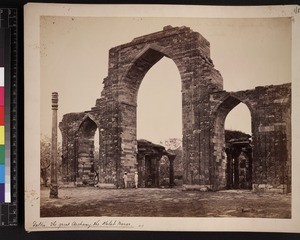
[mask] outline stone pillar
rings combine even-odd
[[[252,154],[252,149],[248,149],[246,153],[248,160],[248,166],[246,174],[247,174],[246,177],[247,182],[248,186],[248,189],[252,189],[252,163],[253,159]]]
[[[226,149],[227,159],[227,171],[226,169],[227,175],[227,182],[226,187],[229,189],[233,188],[233,162],[231,146],[228,146],[230,147]]]
[[[234,158],[234,164],[233,168],[234,176],[234,181],[233,183],[234,189],[239,189],[239,179],[240,175],[239,177],[240,164],[239,157],[241,153],[241,151],[236,149],[235,150],[234,155],[233,160]]]
[[[160,160],[162,156],[163,155],[159,155],[155,160],[155,177],[154,184],[155,182],[155,187],[159,187],[160,183],[159,183],[160,167]]]
[[[139,184],[138,182],[139,187],[140,187],[144,188],[146,185],[146,177],[145,170],[146,172],[145,167],[145,160],[146,156],[145,155],[141,155],[140,157],[139,155],[139,161],[138,165],[139,163],[138,171],[139,179],[138,177]]]
[[[76,186],[77,184],[78,179],[79,181],[78,163],[78,132],[75,132],[74,145],[74,182]]]
[[[170,155],[168,156],[169,160],[169,185],[170,187],[174,187],[175,183],[174,185],[174,161],[176,157],[176,155]]]
[[[58,198],[58,193],[57,174],[57,120],[58,100],[58,93],[53,91],[52,96],[52,138],[51,157],[51,174],[50,193],[50,198]]]

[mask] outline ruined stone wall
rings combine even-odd
[[[285,192],[290,190],[291,168],[291,151],[290,147],[291,131],[290,115],[291,111],[291,88],[290,84],[275,86],[258,87],[254,89],[230,93],[223,90],[223,78],[215,68],[210,57],[210,44],[203,36],[187,27],[175,27],[167,26],[162,31],[136,38],[130,42],[110,49],[108,76],[103,80],[104,87],[100,98],[96,100],[96,104],[89,112],[65,114],[60,125],[63,137],[63,178],[67,181],[77,181],[76,171],[77,161],[76,151],[79,127],[87,116],[94,121],[100,133],[100,181],[107,181],[112,182],[118,187],[122,185],[122,176],[126,170],[128,177],[132,179],[137,167],[136,111],[139,86],[148,70],[162,58],[167,57],[173,60],[177,67],[181,78],[182,88],[183,153],[184,183],[191,184],[209,185],[212,189],[223,189],[226,185],[226,177],[225,138],[224,125],[227,114],[238,104],[243,101],[248,107],[252,115],[253,151],[253,187],[282,188]]]
[[[121,150],[121,137],[120,116],[119,105],[116,101],[110,100],[104,100],[96,103],[98,107],[92,108],[91,115],[95,112],[99,114],[98,118],[100,138],[99,145],[100,145],[99,150],[100,165],[101,169],[100,176],[100,183],[114,183],[118,188],[121,183],[121,177],[119,171],[120,160]]]
[[[107,102],[100,107],[87,112],[65,114],[59,125],[59,127],[62,133],[62,168],[63,182],[76,182],[76,184],[81,184],[88,176],[91,169],[92,161],[97,161],[95,165],[100,167],[100,169],[95,169],[99,174],[100,179],[98,180],[102,183],[113,183],[117,185],[117,162],[116,160],[120,154],[120,148],[118,138],[118,117],[109,115],[107,114],[113,112],[110,110],[116,108],[115,103],[111,101]],[[95,123],[99,131],[99,159],[94,159],[90,151],[94,146],[94,140],[95,128],[91,132],[87,129],[82,129],[81,127],[88,119]],[[85,169],[79,168],[85,166]]]
[[[196,105],[200,98],[204,99],[207,106],[209,99],[209,93],[214,90],[222,90],[223,86],[222,78],[219,72],[215,70],[212,62],[209,56],[210,55],[209,42],[198,33],[193,31],[186,27],[165,27],[163,31],[136,38],[132,42],[112,48],[109,52],[109,68],[108,75],[104,80],[104,88],[101,94],[102,98],[98,99],[95,108],[101,107],[107,101],[114,101],[118,105],[118,109],[107,113],[107,121],[110,121],[109,116],[119,114],[119,128],[118,137],[121,142],[120,159],[120,172],[128,171],[131,176],[136,169],[137,162],[136,124],[136,116],[137,98],[138,90],[143,78],[149,69],[163,57],[167,57],[173,60],[178,68],[181,77],[182,85],[183,141],[183,147],[185,167],[188,173],[194,163],[193,155],[196,155],[195,142],[193,135],[194,130],[200,127],[195,119],[198,111]],[[185,173],[185,181],[191,181],[190,176]],[[201,111],[200,115],[207,116],[205,110]],[[208,142],[202,147],[207,150],[209,146]]]
[[[248,107],[251,114],[253,150],[253,188],[279,189],[284,192],[290,191],[291,177],[291,142],[290,144],[291,136],[290,128],[291,122],[290,116],[291,108],[291,84],[282,84],[284,85],[257,87],[255,89],[235,92],[228,92],[224,91],[211,93],[211,132],[212,138],[210,138],[211,146],[211,157],[212,161],[211,166],[214,170],[214,183],[217,189],[225,186],[225,176],[226,160],[224,150],[225,146],[224,135],[224,125],[227,114],[238,104],[243,101]]]
[[[75,146],[76,132],[78,129],[85,115],[84,113],[70,113],[64,115],[63,118],[62,122],[59,123],[59,127],[61,131],[62,135],[62,181],[65,182],[75,182],[77,173],[76,158]]]
[[[265,87],[259,87],[255,88],[257,100],[253,125],[254,158],[254,167],[253,171],[255,187],[274,188],[282,189],[285,192],[290,192],[291,180],[291,160],[290,156],[291,148],[291,135],[290,130],[291,120],[290,116],[291,110],[291,84],[286,84],[284,85]]]

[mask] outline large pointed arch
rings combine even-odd
[[[223,169],[225,165],[219,153],[223,151],[218,130],[223,128],[222,124],[230,110],[240,102],[246,103],[251,113],[254,151],[252,156],[255,160],[253,168],[253,185],[255,189],[262,184],[269,183],[276,188],[283,191],[291,191],[291,125],[290,121],[291,107],[291,84],[260,86],[247,90],[231,93],[223,91],[223,78],[215,68],[210,57],[210,44],[203,36],[187,27],[175,27],[167,26],[161,31],[135,38],[130,42],[110,49],[108,75],[103,81],[104,87],[100,98],[96,100],[96,105],[86,112],[65,114],[60,125],[63,141],[63,171],[67,177],[63,179],[69,181],[74,179],[70,166],[74,164],[76,143],[73,139],[78,138],[78,128],[87,114],[91,114],[101,130],[100,139],[103,147],[100,155],[109,163],[109,171],[106,171],[107,176],[111,177],[117,187],[121,186],[124,171],[128,172],[129,179],[132,179],[137,167],[136,112],[136,98],[139,85],[145,74],[157,61],[164,56],[168,57],[174,61],[180,73],[182,86],[183,154],[184,183],[193,184],[201,184],[217,189],[221,188],[225,178]]]
[[[111,113],[112,120],[117,113],[118,123],[118,128],[119,140],[121,149],[120,154],[120,159],[116,162],[118,182],[124,171],[132,172],[136,169],[137,163],[136,115],[137,97],[139,87],[145,75],[153,65],[155,65],[161,58],[166,57],[170,58],[174,62],[178,69],[181,79],[182,105],[182,123],[184,161],[186,165],[185,182],[193,181],[190,179],[190,162],[194,160],[189,156],[192,154],[196,155],[196,150],[192,147],[194,143],[193,132],[197,127],[195,118],[198,111],[197,105],[200,99],[204,99],[206,105],[209,101],[209,97],[208,93],[211,89],[218,90],[222,90],[223,86],[222,78],[219,72],[215,70],[210,56],[209,43],[204,37],[197,33],[186,27],[175,27],[167,26],[162,31],[136,38],[132,42],[118,46],[110,50],[109,67],[108,76],[104,80],[104,88],[101,94],[102,99],[97,100],[96,107],[100,108],[111,109],[115,106]],[[207,115],[208,114],[203,108],[201,115]],[[208,148],[209,143],[205,142],[204,148]],[[117,152],[106,155],[117,156]]]
[[[179,72],[180,76],[183,74],[180,67],[181,65],[176,58],[172,57],[172,54],[165,49],[161,47],[153,45],[148,45],[140,52],[135,56],[130,65],[126,68],[125,72],[122,76],[120,82],[120,86],[122,90],[121,94],[119,94],[119,99],[131,105],[136,105],[137,99],[138,91],[143,79],[149,70],[164,57],[171,59],[175,64]],[[129,96],[124,96],[123,93],[127,90],[133,93]]]

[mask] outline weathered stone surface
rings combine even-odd
[[[281,184],[284,184],[283,192],[290,192],[291,184],[291,145],[290,141],[291,137],[291,120],[290,116],[291,106],[291,84],[282,84],[284,85],[257,87],[255,89],[235,92],[212,92],[210,95],[210,113],[211,133],[213,137],[210,141],[216,155],[211,156],[217,166],[220,166],[218,159],[224,159],[224,152],[219,149],[225,147],[224,142],[224,124],[226,116],[235,106],[241,102],[246,104],[251,113],[252,127],[253,162],[252,177],[253,184],[269,184],[275,187]],[[218,188],[225,185],[225,179],[219,175],[225,170],[221,168],[215,174]]]
[[[226,177],[225,170],[226,166],[224,124],[226,116],[240,102],[246,103],[251,113],[252,119],[253,160],[253,184],[260,184],[283,185],[286,192],[290,191],[291,173],[291,84],[257,87],[255,89],[236,92],[229,92],[223,91],[223,80],[221,74],[216,70],[210,57],[210,44],[203,36],[187,27],[175,27],[167,26],[162,31],[139,37],[128,43],[110,49],[108,75],[103,81],[104,87],[100,98],[96,100],[96,104],[89,112],[65,114],[60,125],[63,137],[63,177],[65,181],[82,181],[78,171],[78,155],[79,133],[83,130],[84,122],[89,121],[91,129],[98,128],[100,132],[99,140],[100,150],[99,158],[100,164],[100,177],[110,183],[114,183],[117,187],[121,186],[124,171],[133,173],[138,169],[136,129],[136,116],[137,96],[140,85],[147,71],[163,57],[168,57],[174,61],[180,73],[182,84],[183,153],[184,183],[203,185],[215,190],[224,188],[226,184]],[[86,154],[84,163],[91,166],[93,161],[91,155]],[[90,130],[90,135],[84,136],[84,142],[92,145],[91,135],[94,130]],[[88,174],[83,174],[86,179]]]
[[[145,140],[138,140],[138,153],[137,157],[138,163],[137,168],[138,166],[139,186],[142,187],[170,187],[174,186],[174,166],[173,162],[176,156],[176,155],[170,152],[166,151],[165,147]]]

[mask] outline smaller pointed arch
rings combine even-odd
[[[249,111],[251,120],[252,120],[252,108],[246,97],[242,95],[242,93],[228,93],[219,100],[219,104],[215,106],[212,112],[213,122],[212,120],[213,138],[213,149],[212,153],[213,165],[216,170],[215,175],[217,176],[215,182],[217,188],[233,188],[233,179],[235,179],[234,187],[237,188],[241,186],[239,180],[233,177],[238,174],[241,165],[237,165],[240,157],[242,146],[234,155],[230,155],[228,151],[228,143],[231,147],[231,141],[227,142],[225,140],[226,133],[225,128],[225,122],[228,115],[235,107],[241,103],[245,104]],[[248,161],[248,168],[240,170],[244,172],[247,170],[247,188],[251,188],[252,170],[252,159],[250,155],[247,157]],[[251,136],[234,130],[235,134],[240,133],[239,135],[245,136],[245,146],[251,147]],[[235,173],[233,173],[233,164],[235,167]],[[235,144],[241,144],[239,141]],[[242,122],[242,118],[238,120]]]
[[[252,106],[249,101],[248,101],[246,96],[240,96],[240,95],[233,92],[229,92],[229,93],[219,100],[220,102],[219,104],[215,106],[212,110],[212,115],[216,117],[217,115],[222,114],[226,119],[226,117],[231,110],[235,108],[238,104],[242,103],[246,105],[248,108],[252,117],[254,111]]]
[[[96,130],[98,127],[95,121],[88,115],[86,115],[83,119],[79,126],[77,131],[78,135],[82,135],[80,136],[85,137],[93,138]]]
[[[97,122],[94,117],[90,114],[89,113],[85,115],[82,119],[82,120],[78,126],[77,131],[80,129],[85,122],[86,121],[92,121],[96,126],[97,127],[98,127]]]

